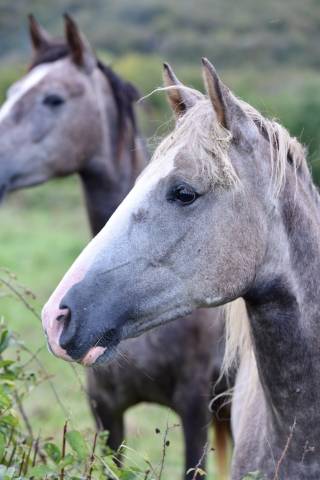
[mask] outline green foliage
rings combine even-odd
[[[8,328],[2,319],[0,323],[0,478],[4,480],[9,479],[25,480],[29,479],[40,480],[79,480],[104,479],[109,475],[113,478],[120,480],[129,480],[145,474],[145,471],[134,467],[118,468],[114,461],[114,452],[105,448],[105,434],[95,435],[91,438],[76,430],[69,430],[67,421],[63,427],[61,446],[53,440],[34,436],[31,425],[24,408],[25,397],[44,380],[41,376],[41,372],[28,371],[21,358],[21,354],[25,347]],[[15,284],[14,276],[2,271],[3,277],[0,281],[1,289],[7,287],[16,294],[19,299],[29,310],[33,308],[25,297],[25,292],[21,292],[21,287]]]
[[[319,186],[320,182],[320,98],[317,92],[319,91],[320,85],[317,77],[310,76],[306,75],[302,84],[300,82],[296,85],[287,86],[286,91],[274,92],[268,92],[261,98],[257,99],[257,93],[253,94],[252,90],[246,94],[251,101],[260,109],[265,112],[268,116],[275,117],[288,129],[292,136],[296,136],[302,144],[306,146],[308,158],[314,179]]]
[[[320,163],[319,159],[320,151],[320,106],[319,85],[313,84],[315,85],[307,85],[300,93],[293,105],[288,102],[287,105],[291,106],[291,109],[287,106],[283,115],[285,124],[286,124],[291,132],[298,137],[307,148],[309,153],[309,158],[311,163],[313,175],[317,183],[320,184]]]
[[[287,64],[314,68],[319,66],[319,46],[318,42],[320,18],[319,6],[316,0],[281,0],[271,0],[262,3],[255,0],[242,0],[235,5],[233,0],[201,0],[197,2],[190,0],[101,0],[57,0],[53,2],[46,0],[11,1],[3,0],[0,3],[0,55],[15,57],[30,48],[27,41],[25,17],[29,12],[33,12],[55,34],[61,33],[62,29],[61,13],[68,11],[75,16],[93,43],[97,48],[109,51],[114,55],[123,55],[130,51],[146,54],[158,55],[167,60],[184,63],[197,62],[202,55],[209,56],[222,67],[236,67],[251,66],[253,62],[260,67]]]
[[[73,431],[67,432],[66,437],[68,442],[73,450],[76,454],[79,460],[83,460],[87,458],[89,453],[87,447],[86,443],[83,438],[79,431]]]
[[[9,65],[1,66],[0,85],[0,102],[1,104],[4,100],[8,89],[17,79],[21,77],[24,72],[24,68],[20,65],[22,64],[17,65],[13,64],[7,64]]]

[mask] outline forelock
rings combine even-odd
[[[159,161],[169,153],[172,149],[176,152],[187,150],[189,155],[193,157],[195,166],[194,175],[204,177],[213,185],[221,185],[225,187],[229,187],[239,183],[239,179],[231,163],[228,153],[232,137],[231,133],[219,124],[216,117],[210,101],[204,97],[200,100],[182,116],[178,119],[175,129],[164,139],[156,150],[152,161]]]

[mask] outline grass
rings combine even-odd
[[[14,194],[5,201],[0,210],[0,266],[5,267],[16,274],[19,282],[31,289],[36,295],[35,305],[38,311],[62,276],[86,243],[90,237],[79,183],[75,177],[64,180],[53,181],[46,185]],[[77,367],[78,376],[68,364],[55,358],[47,351],[40,321],[12,296],[1,297],[1,313],[5,318],[10,327],[18,332],[21,338],[31,350],[41,349],[39,356],[48,372],[63,403],[64,411],[55,398],[48,381],[34,389],[26,405],[27,413],[31,420],[35,433],[40,432],[44,435],[60,437],[66,415],[70,420],[71,426],[82,430],[93,429],[93,423],[81,385],[85,373],[81,367]],[[126,416],[128,455],[132,461],[143,464],[144,458],[148,458],[154,466],[159,464],[162,454],[162,442],[167,423],[171,425],[179,424],[179,420],[171,411],[159,406],[143,404],[129,410]],[[183,448],[181,426],[170,428],[169,435],[170,445],[167,449],[163,480],[177,478],[181,476],[183,465]],[[214,470],[213,453],[210,460],[210,478],[214,478]],[[155,428],[159,428],[162,434],[156,434]],[[137,451],[139,455],[132,453],[131,448]]]

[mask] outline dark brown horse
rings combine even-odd
[[[78,173],[83,185],[92,232],[97,234],[132,187],[138,174],[146,164],[146,155],[137,128],[133,106],[138,94],[134,87],[120,78],[108,67],[96,59],[88,43],[70,18],[66,16],[66,39],[53,39],[30,17],[30,31],[34,53],[29,73],[10,88],[7,100],[0,111],[0,188],[3,193],[45,182],[54,177]],[[216,429],[215,445],[221,472],[225,471],[228,423],[224,412],[220,411],[221,421],[209,412],[208,404],[213,392],[212,388],[219,376],[223,352],[223,322],[220,309],[212,311],[200,310],[185,318],[183,331],[174,323],[162,327],[139,338],[122,342],[118,349],[117,360],[110,364],[89,369],[87,374],[89,400],[98,428],[109,430],[109,446],[117,451],[124,438],[124,412],[130,407],[140,402],[155,402],[172,408],[182,419],[186,452],[186,471],[196,466],[202,458],[207,439],[208,428],[213,418]],[[216,392],[220,393],[227,387],[223,380]],[[190,472],[185,478],[193,478],[194,472]],[[222,403],[217,402],[217,410]]]

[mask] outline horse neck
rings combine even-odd
[[[320,435],[320,414],[318,408],[320,396],[320,388],[318,380],[318,373],[320,366],[320,351],[319,347],[320,329],[320,211],[318,198],[307,189],[296,189],[287,185],[279,201],[279,213],[273,218],[269,234],[269,246],[264,264],[258,273],[255,283],[245,296],[246,303],[249,315],[251,332],[260,381],[263,390],[268,413],[271,418],[268,426],[286,441],[290,428],[302,429],[304,433],[309,427],[319,441]],[[294,449],[295,434],[291,443]],[[298,449],[302,447],[298,440]]]
[[[126,118],[126,126],[119,147],[117,143],[119,137],[116,128],[118,115],[115,102],[109,98],[101,110],[101,142],[97,147],[95,156],[87,161],[85,166],[80,173],[80,177],[82,181],[91,230],[94,236],[100,231],[121,202],[131,189],[137,176],[145,166],[147,161],[147,156],[142,139],[133,127],[130,120]]]

